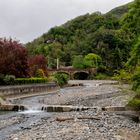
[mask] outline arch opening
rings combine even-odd
[[[76,72],[73,77],[74,77],[75,80],[88,80],[89,78],[89,74],[85,72]]]

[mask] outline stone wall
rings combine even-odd
[[[49,82],[51,83],[43,84],[37,84],[27,85],[11,86],[1,86],[0,89],[0,97],[10,97],[19,96],[33,94],[40,92],[48,92],[55,91],[59,89],[59,86],[54,82]]]
[[[4,105],[0,105],[0,111],[23,111],[27,109],[22,105],[14,105],[10,104],[6,104]]]

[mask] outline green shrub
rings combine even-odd
[[[114,80],[118,80],[129,83],[131,80],[132,74],[131,74],[125,70],[123,69],[119,71],[115,71],[114,74],[115,75],[111,78]]]
[[[44,71],[42,69],[38,69],[35,74],[35,77],[42,78],[46,77],[45,76]]]
[[[3,80],[6,85],[13,85],[15,81],[15,76],[13,75],[6,75]]]
[[[48,79],[48,81],[56,81],[56,78],[53,76],[49,76]]]
[[[137,67],[135,71],[133,76],[132,77],[133,86],[132,89],[136,91],[140,92],[140,67]]]
[[[74,56],[72,64],[74,68],[79,69],[84,69],[85,67],[85,61],[83,56],[81,55],[76,55],[78,56]],[[87,64],[86,63],[86,65],[87,65]]]
[[[38,78],[34,77],[36,78],[32,77],[34,78],[18,78],[15,80],[15,84],[30,84],[43,83],[47,83],[48,82],[48,78]]]
[[[96,67],[97,68],[100,66],[102,66],[102,58],[98,55],[94,53],[91,53],[87,54],[84,58],[85,63],[85,67],[92,68]],[[87,65],[86,66],[86,64],[87,64]]]
[[[127,106],[131,108],[132,109],[139,111],[140,111],[140,98],[135,98],[131,100],[130,100]]]
[[[69,76],[67,74],[61,73],[56,73],[54,76],[57,82],[60,86],[62,86],[66,84],[67,84],[68,80],[69,80]]]
[[[105,79],[109,79],[110,77],[105,73],[97,73],[97,76],[96,74],[94,78],[93,76],[93,79],[104,80]]]

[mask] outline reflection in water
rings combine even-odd
[[[0,111],[0,115],[9,114],[13,113],[13,111]]]

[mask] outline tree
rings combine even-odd
[[[140,0],[133,0],[135,1],[131,3],[129,7],[130,7],[129,11],[124,17],[122,21],[123,27],[123,29],[129,31],[129,34],[134,37],[131,40],[133,44],[132,45],[132,50],[130,54],[131,56],[127,63],[127,65],[134,68],[138,65],[140,65]]]
[[[133,67],[134,68],[139,65],[140,65],[140,37],[139,35],[137,42],[136,40],[136,44],[135,44],[133,49],[131,53],[131,57],[129,59],[127,63],[127,65]]]
[[[79,69],[84,69],[85,68],[84,59],[82,55],[78,55],[74,57],[73,62],[73,67]]]
[[[22,44],[17,41],[11,39],[1,38],[0,39],[0,73],[6,75],[13,75],[17,77],[28,77],[29,75],[29,68],[27,58],[27,54],[26,49]]]
[[[135,35],[136,35],[136,36],[140,34],[140,0],[134,0],[134,2],[132,2],[129,6],[130,10],[129,8],[129,11],[124,17],[122,21],[123,28],[128,31],[129,31]]]
[[[33,55],[35,56],[30,56],[28,60],[30,69],[31,76],[35,76],[37,71],[40,69],[42,69],[43,70],[45,75],[47,75],[47,70],[46,72],[47,66],[47,58],[46,60],[45,56],[41,55]]]
[[[102,60],[100,56],[96,54],[92,53],[88,53],[90,54],[86,55],[84,59],[85,59],[85,63],[86,67],[92,67],[90,68],[96,67],[96,68],[100,66],[101,66]]]

